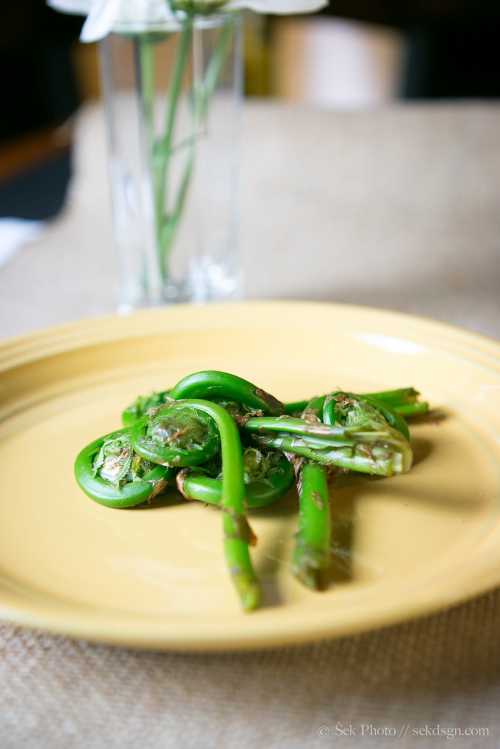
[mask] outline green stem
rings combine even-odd
[[[402,388],[390,390],[367,393],[365,395],[392,406],[412,403],[416,402],[419,396],[419,392],[410,386],[406,388]]]
[[[152,151],[154,147],[154,113],[155,91],[154,45],[148,35],[143,34],[138,35],[139,45],[139,61],[141,84],[143,110],[148,148]]]
[[[331,562],[331,554],[330,550],[331,536],[330,506],[326,470],[323,466],[313,463],[306,462],[301,468],[298,482],[299,490],[299,525],[293,557],[292,567],[294,575],[307,587],[318,590],[323,587],[323,577]]]
[[[174,203],[170,210],[166,204],[168,200],[168,188],[170,160],[174,151],[172,146],[175,128],[175,123],[182,83],[193,41],[193,19],[188,17],[181,33],[169,96],[165,133],[157,147],[159,156],[155,173],[155,206],[156,228],[162,278],[166,279],[168,272],[168,259],[183,212],[194,168],[197,139],[196,135],[191,139],[190,148]],[[197,133],[200,124],[207,116],[209,104],[230,49],[235,21],[228,17],[221,32],[203,81],[193,88],[193,131]]]
[[[422,402],[418,401],[419,393],[413,388],[401,388],[399,389],[361,394],[361,397],[367,398],[378,402],[389,407],[398,414],[407,417],[424,414],[428,412],[430,405],[426,402]],[[285,413],[289,415],[293,415],[301,413],[312,404],[317,411],[320,416],[326,396],[319,396],[313,399],[290,402],[285,404]]]
[[[249,544],[253,539],[245,512],[245,497],[244,470],[241,444],[238,430],[232,418],[224,408],[209,401],[197,399],[187,399],[179,402],[182,406],[206,413],[214,420],[220,435],[222,464],[222,486],[221,507],[223,514],[224,548],[226,560],[233,583],[239,595],[244,610],[249,611],[258,607],[261,597],[260,586],[252,565],[249,550]]]
[[[372,435],[365,433],[356,435],[356,442],[352,445],[331,443],[312,437],[282,433],[252,434],[252,441],[261,447],[278,450],[307,458],[322,465],[332,465],[351,471],[383,476],[389,476],[406,472],[410,469],[412,461],[412,452],[410,446],[402,436],[397,439],[386,436],[380,436],[373,442]]]
[[[410,418],[416,416],[427,414],[429,411],[429,404],[426,402],[419,402],[415,403],[411,403],[403,405],[398,405],[391,408],[400,415],[406,418]]]
[[[235,401],[253,409],[261,410],[265,413],[276,414],[283,413],[283,404],[270,394],[248,381],[236,375],[216,370],[205,370],[190,374],[180,380],[170,391],[170,397],[174,399],[195,398],[218,399]]]
[[[193,20],[189,16],[184,22],[181,32],[167,101],[165,133],[158,143],[158,164],[155,171],[155,211],[161,232],[166,208],[168,172],[171,154],[179,101],[183,80],[189,60],[193,35]],[[161,245],[161,233],[159,239],[161,255],[160,262],[163,276],[167,268],[165,254]]]
[[[235,25],[234,19],[229,16],[225,21],[208,67],[202,84],[200,90],[197,102],[198,116],[200,120],[204,120],[208,113],[208,108],[211,97],[214,92],[232,44]]]
[[[275,417],[252,417],[245,423],[245,430],[255,433],[281,432],[302,437],[311,437],[322,441],[325,447],[329,445],[352,445],[356,439],[357,428],[337,425],[332,426],[321,423],[309,423],[301,419],[285,416]],[[386,436],[384,431],[372,432],[371,439],[378,439]]]
[[[246,486],[246,505],[248,509],[257,509],[265,507],[280,499],[290,488],[293,483],[293,470],[289,461],[282,456],[278,465],[270,472],[268,476],[250,481]],[[220,506],[222,494],[222,483],[220,478],[214,478],[202,473],[188,471],[178,474],[177,481],[179,490],[187,499],[198,500],[208,504]]]

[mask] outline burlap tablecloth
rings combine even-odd
[[[453,610],[398,627],[315,646],[240,655],[191,655],[140,653],[25,631],[4,624],[0,629],[0,749],[136,749],[228,747],[239,746],[275,748],[354,746],[500,746],[500,592],[493,592]],[[253,104],[246,109],[242,209],[242,249],[249,297],[294,297],[356,302],[418,312],[500,338],[500,108],[479,103],[470,106],[400,107],[378,112],[336,114]],[[77,120],[76,176],[67,209],[38,242],[28,246],[0,270],[0,335],[11,335],[68,320],[112,311],[115,258],[104,249],[111,241],[101,112],[89,107]]]

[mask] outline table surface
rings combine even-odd
[[[458,746],[500,746],[500,592],[493,592],[450,611],[390,629],[307,647],[225,656],[140,653],[35,633],[5,625],[0,628],[2,694],[0,698],[0,730],[2,749],[31,748],[72,749],[254,746],[294,748],[340,746],[450,746],[445,732],[455,732]],[[424,314],[500,339],[500,107],[491,105],[403,106],[372,112],[333,113],[255,103],[247,106],[244,128],[242,211],[242,254],[247,296],[254,298],[307,298],[365,304]],[[51,224],[39,240],[24,248],[0,270],[0,336],[8,336],[83,317],[111,313],[115,306],[115,259],[112,248],[102,112],[98,107],[87,107],[76,120],[75,177],[64,214]]]

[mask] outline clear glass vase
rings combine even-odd
[[[241,21],[239,15],[232,14],[193,21],[186,20],[176,31],[153,31],[130,35],[112,34],[101,43],[101,64],[109,144],[109,166],[112,196],[114,235],[119,259],[121,311],[172,302],[220,300],[238,297],[240,290],[240,271],[237,242],[238,220],[237,209],[240,119],[242,103]]]

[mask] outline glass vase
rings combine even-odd
[[[189,301],[201,302],[234,298],[240,294],[240,271],[237,242],[238,220],[237,210],[240,118],[242,106],[241,20],[238,13],[202,19],[183,21],[175,31],[149,31],[138,34],[111,34],[101,44],[101,65],[108,135],[114,235],[119,260],[121,312],[139,307]]]

